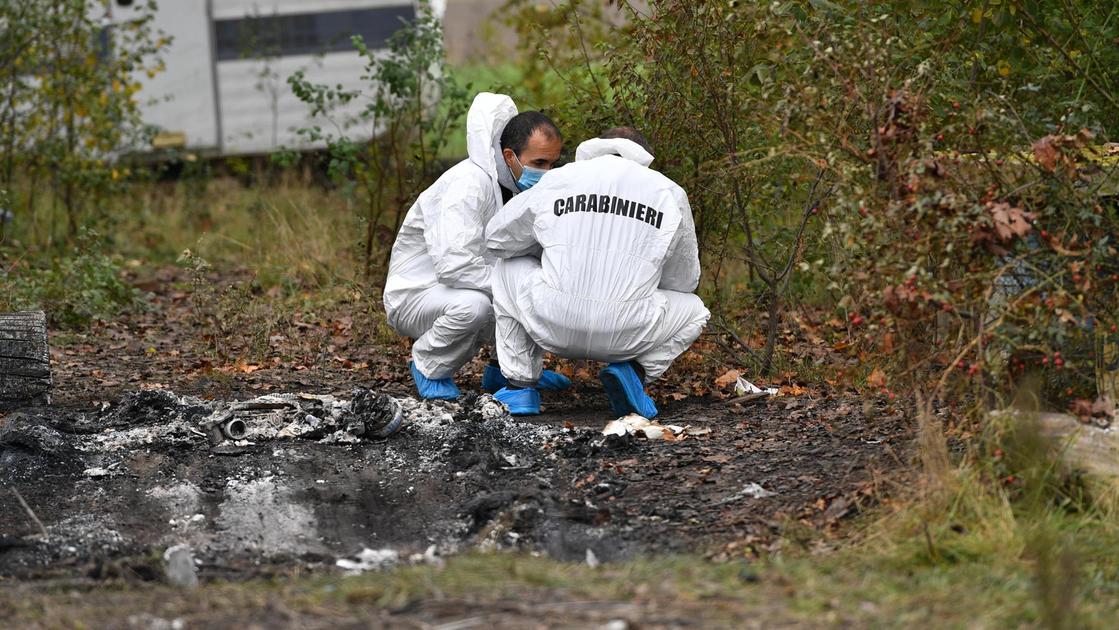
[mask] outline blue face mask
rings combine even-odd
[[[525,191],[532,187],[539,182],[541,178],[547,171],[543,169],[539,169],[522,165],[516,155],[513,155],[522,169],[522,175],[517,179],[516,183],[520,191]]]

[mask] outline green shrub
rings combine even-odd
[[[122,279],[120,265],[105,252],[96,232],[86,231],[81,233],[75,246],[69,251],[42,262],[21,257],[15,257],[3,267],[2,288],[0,292],[0,311],[29,310],[44,310],[52,325],[67,328],[79,328],[87,326],[93,321],[107,319],[126,309],[140,307],[144,302],[138,290],[130,286]],[[8,258],[0,250],[0,262]]]
[[[365,229],[362,239],[367,273],[378,263],[387,266],[387,259],[374,261],[375,243],[386,228],[394,234],[411,202],[442,172],[444,165],[439,158],[455,122],[466,111],[469,101],[465,89],[457,84],[446,67],[441,24],[426,1],[421,3],[415,19],[390,36],[386,51],[369,49],[360,36],[353,37],[355,49],[366,60],[362,88],[346,91],[339,86],[316,83],[300,70],[287,79],[294,94],[309,107],[311,115],[326,117],[330,126],[316,126],[297,130],[307,141],[326,143],[329,175],[361,205]],[[340,109],[358,100],[369,103],[355,116],[344,115]],[[374,133],[373,139],[359,139],[355,135]],[[282,163],[291,159],[291,154],[276,156]]]
[[[560,116],[566,126],[591,133],[608,124],[633,124],[650,136],[658,168],[688,190],[705,256],[705,293],[733,343],[752,336],[733,329],[763,326],[766,347],[758,366],[768,370],[786,304],[810,296],[847,330],[842,345],[869,375],[867,383],[886,394],[931,386],[942,396],[950,385],[982,406],[1013,392],[1016,375],[1028,366],[1058,368],[1049,389],[1090,397],[1098,336],[1113,335],[1119,306],[1115,279],[1119,226],[1113,201],[1116,160],[1090,153],[1118,132],[1119,10],[1113,2],[838,2],[814,0],[769,3],[653,0],[645,7],[625,6],[626,24],[596,42],[587,33],[590,0],[571,0],[535,14],[519,1],[524,29],[552,35],[525,63],[551,69],[571,86]]]
[[[83,227],[106,218],[109,199],[125,188],[125,168],[119,164],[119,155],[146,145],[150,131],[141,121],[139,103],[143,97],[137,75],[153,75],[163,68],[157,55],[170,42],[150,28],[155,2],[149,0],[137,20],[107,28],[101,23],[107,7],[99,0],[17,0],[0,3],[0,190],[7,190],[16,226],[35,227],[26,219],[45,205],[52,212],[52,221],[35,233],[23,232],[19,236],[26,242],[50,243],[61,237],[72,241]],[[0,221],[0,240],[4,239],[5,224]]]

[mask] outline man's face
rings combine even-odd
[[[522,173],[522,165],[543,170],[550,170],[559,159],[562,149],[562,141],[557,137],[548,134],[537,128],[529,138],[525,148],[518,156],[510,148],[503,149],[503,157],[512,172],[515,179],[519,179]]]

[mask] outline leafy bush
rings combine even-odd
[[[100,22],[106,6],[98,0],[18,0],[0,3],[0,144],[0,190],[7,190],[15,217],[32,212],[41,204],[64,211],[64,219],[48,226],[45,243],[63,235],[73,239],[88,219],[103,218],[107,196],[122,189],[124,178],[116,159],[121,153],[146,143],[148,131],[140,119],[137,75],[157,73],[162,67],[157,54],[169,42],[152,31],[150,24],[155,2],[150,0],[139,19],[110,29]],[[0,239],[5,225],[0,221]]]
[[[725,324],[719,332],[743,347],[741,327],[755,327],[759,309],[765,314],[766,348],[757,365],[768,369],[786,302],[808,295],[846,324],[849,340],[841,342],[875,390],[962,387],[980,404],[1013,390],[1017,373],[1030,366],[1056,368],[1050,392],[1090,397],[1095,343],[1112,332],[1119,309],[1114,278],[1118,229],[1113,195],[1116,161],[1097,148],[1114,137],[1119,116],[1119,50],[1111,44],[1119,31],[1119,9],[1111,2],[874,3],[818,1],[763,3],[652,1],[644,8],[625,4],[627,24],[602,40],[537,51],[572,87],[565,113],[590,134],[609,124],[632,124],[649,134],[660,169],[688,190],[706,257],[706,294]],[[557,20],[577,39],[590,2],[570,0],[539,16],[521,15],[544,31]]]
[[[338,86],[314,83],[300,70],[287,79],[294,94],[308,106],[313,116],[325,116],[333,129],[316,126],[298,130],[308,141],[326,143],[330,176],[349,188],[364,208],[365,231],[363,243],[367,272],[373,269],[374,244],[381,240],[389,241],[410,203],[443,170],[438,155],[448,140],[452,125],[468,108],[467,92],[447,72],[444,56],[442,26],[427,2],[422,3],[414,21],[403,26],[388,40],[388,51],[370,50],[359,35],[352,38],[357,52],[366,60],[364,89],[345,90]],[[360,100],[368,103],[354,116],[345,116],[343,107]],[[358,134],[372,139],[355,139]]]
[[[39,266],[23,257],[15,257],[0,269],[0,311],[29,310],[45,310],[51,324],[69,328],[80,328],[88,325],[94,320],[110,318],[124,309],[138,307],[143,303],[141,294],[122,279],[120,265],[105,253],[97,233],[83,230],[73,248]],[[0,262],[5,259],[4,252],[0,251]]]

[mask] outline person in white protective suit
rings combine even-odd
[[[467,159],[452,167],[420,195],[406,215],[393,247],[383,297],[388,324],[399,334],[414,338],[410,370],[421,398],[453,399],[461,395],[452,378],[458,369],[476,355],[482,344],[492,341],[494,322],[491,300],[491,277],[494,259],[485,249],[484,225],[504,203],[519,191],[528,189],[558,160],[562,147],[562,137],[553,122],[539,112],[518,113],[513,101],[508,96],[479,92],[467,113]],[[483,390],[496,391],[506,384],[497,365],[487,365],[483,377]],[[541,388],[561,389],[571,384],[565,376],[549,372],[542,380]]]
[[[615,414],[637,413],[650,418],[658,414],[653,400],[644,392],[644,383],[657,379],[698,337],[711,314],[694,292],[700,276],[697,239],[685,190],[648,166],[654,159],[643,136],[632,128],[614,128],[578,146],[575,162],[549,172],[533,189],[514,198],[487,224],[487,247],[499,260],[494,268],[493,291],[496,320],[496,346],[501,369],[509,383],[494,396],[519,415],[540,413],[540,396],[536,388],[542,373],[543,352],[610,363],[599,373]]]

